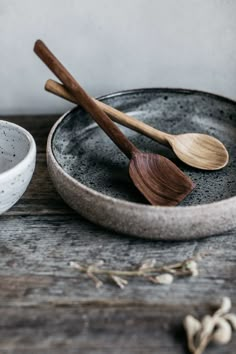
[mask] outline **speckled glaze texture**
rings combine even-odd
[[[36,146],[33,138],[26,130],[15,124],[4,121],[0,121],[0,214],[2,214],[13,206],[20,198],[25,191],[31,179],[35,167],[36,153]]]
[[[49,136],[47,151],[49,172],[58,191],[67,203],[85,217],[98,224],[123,233],[147,238],[172,240],[191,239],[218,234],[236,227],[236,180],[235,176],[236,166],[236,102],[214,95],[202,92],[176,89],[139,89],[110,95],[100,98],[104,102],[141,120],[163,131],[175,134],[189,132],[196,132],[209,134],[221,140],[229,150],[230,162],[223,170],[210,172],[198,170],[185,165],[179,161],[171,150],[125,127],[120,128],[140,150],[161,154],[169,158],[181,168],[197,185],[194,191],[177,207],[156,207],[148,205],[129,179],[128,172],[128,160],[102,131],[81,108],[77,107],[62,117],[54,126]]]

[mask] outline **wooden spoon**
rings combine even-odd
[[[178,158],[187,164],[193,167],[206,170],[217,170],[226,166],[229,160],[229,156],[226,148],[219,140],[209,135],[196,133],[188,133],[176,135],[173,135],[162,132],[150,126],[111,107],[100,101],[94,99],[98,106],[112,118],[112,120],[143,134],[164,145],[171,146]],[[45,87],[46,90],[70,101],[76,104],[76,100],[64,86],[51,79],[46,82]]]
[[[74,96],[76,100],[94,119],[126,156],[130,159],[129,170],[130,177],[135,185],[151,204],[158,205],[172,206],[176,205],[188,195],[193,189],[195,185],[182,171],[169,160],[161,156],[153,154],[140,152],[123,134],[119,129],[92,99],[88,95],[73,77],[46,46],[41,40],[35,42],[34,51],[51,70],[64,84],[68,91]]]

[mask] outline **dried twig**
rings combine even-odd
[[[104,282],[99,278],[106,276],[112,280],[118,286],[123,289],[128,283],[127,279],[124,277],[142,277],[154,283],[159,284],[172,284],[174,277],[185,276],[198,276],[198,266],[196,261],[197,257],[185,260],[184,260],[184,261],[168,265],[156,266],[156,261],[153,259],[147,260],[145,261],[135,269],[127,270],[121,270],[109,269],[101,268],[104,262],[100,261],[96,263],[88,265],[86,264],[82,264],[72,261],[70,262],[70,266],[75,269],[76,269],[82,273],[84,273],[95,282],[97,288],[101,286]]]

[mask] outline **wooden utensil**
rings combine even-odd
[[[134,130],[143,134],[160,143],[171,147],[180,160],[193,167],[206,170],[217,170],[226,166],[229,160],[229,156],[226,148],[219,140],[209,135],[196,133],[188,133],[176,135],[167,134],[152,127],[100,101],[94,99],[97,105],[112,118],[112,120]],[[46,82],[45,87],[46,90],[70,101],[76,104],[76,100],[70,92],[62,85],[51,79]]]
[[[73,77],[46,46],[41,40],[35,42],[34,51],[49,68],[61,81],[76,100],[94,119],[126,156],[130,159],[129,170],[130,177],[135,185],[151,204],[156,205],[174,206],[186,197],[193,189],[195,185],[182,171],[169,160],[159,155],[140,152],[123,134],[119,129],[92,99],[88,95]]]

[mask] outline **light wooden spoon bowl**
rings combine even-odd
[[[179,159],[188,165],[199,169],[208,170],[218,170],[226,166],[229,160],[229,155],[227,150],[221,141],[207,134],[194,133],[190,133],[175,135],[167,134],[152,127],[100,101],[94,99],[94,100],[100,108],[112,118],[112,120],[134,130],[143,134],[160,143],[171,147]],[[65,86],[51,79],[46,82],[45,87],[46,90],[58,96],[75,103],[77,102],[73,96],[65,87]]]

